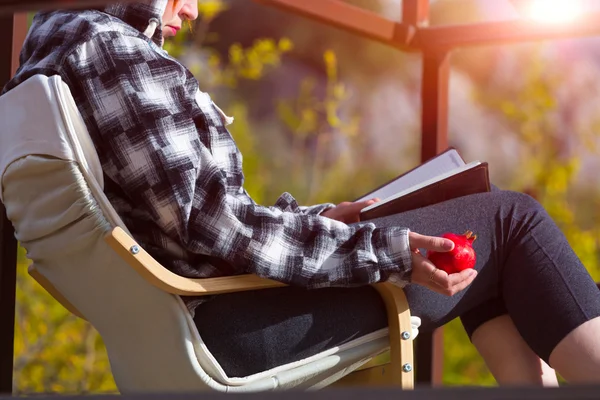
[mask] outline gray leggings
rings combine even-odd
[[[422,319],[421,331],[432,330],[459,316],[469,336],[483,323],[504,314],[510,315],[521,335],[535,353],[547,362],[554,347],[571,331],[585,322],[600,315],[600,293],[590,275],[572,250],[563,234],[541,206],[529,196],[519,193],[496,190],[488,193],[469,196],[373,221],[380,226],[402,226],[424,235],[440,235],[445,232],[474,231],[478,237],[474,244],[479,274],[470,287],[453,297],[443,296],[417,285],[410,285],[405,289],[412,313]],[[367,286],[353,289],[338,288],[311,290],[293,287],[220,295],[198,307],[195,314],[199,331],[208,347],[230,377],[246,376],[307,357],[387,326],[384,304],[375,290]]]

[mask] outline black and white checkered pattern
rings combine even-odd
[[[363,285],[386,280],[392,275],[394,281],[409,280],[411,259],[406,229],[394,228],[380,229],[369,223],[353,226],[318,216],[329,204],[301,208],[292,196],[286,193],[271,207],[258,206],[243,189],[242,157],[224,124],[224,116],[207,95],[199,91],[197,81],[185,67],[162,50],[160,27],[151,40],[142,34],[151,18],[160,18],[167,0],[115,6],[102,10],[44,12],[36,16],[21,57],[21,66],[15,79],[6,87],[7,91],[34,74],[59,75],[69,85],[98,151],[107,182],[106,191],[109,199],[139,242],[158,260],[176,273],[190,277],[208,277],[249,273],[308,288]]]

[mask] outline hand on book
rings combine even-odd
[[[436,292],[444,295],[451,296],[465,289],[475,279],[477,272],[473,269],[464,270],[459,273],[449,274],[435,267],[434,264],[420,253],[419,249],[424,249],[430,251],[444,252],[452,250],[454,243],[447,239],[436,237],[421,235],[414,232],[409,232],[409,244],[413,252],[412,257],[412,282],[428,288]]]
[[[343,222],[347,224],[360,222],[360,211],[364,208],[369,206],[381,200],[377,198],[372,199],[354,202],[343,202],[339,204],[335,207],[329,209],[321,213],[321,215],[335,220]]]

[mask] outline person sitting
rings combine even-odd
[[[500,384],[558,384],[552,367],[571,383],[600,382],[600,296],[597,287],[555,223],[540,204],[527,195],[497,189],[366,222],[359,221],[359,211],[376,200],[302,206],[286,192],[271,206],[259,205],[245,192],[242,157],[226,126],[229,121],[183,65],[163,50],[164,39],[176,35],[184,21],[198,18],[197,0],[146,0],[86,10],[40,12],[35,18],[22,52],[20,69],[4,90],[8,92],[35,74],[60,75],[70,88],[98,152],[106,179],[105,193],[138,242],[163,265],[183,276],[197,278],[252,274],[290,284],[282,288],[185,299],[205,343],[229,376],[245,376],[307,357],[387,326],[384,304],[371,284],[388,281],[404,287],[412,313],[422,319],[421,331],[430,331],[459,316],[470,338]],[[432,264],[418,249],[449,252],[454,243],[439,236],[445,232],[462,232],[468,230],[477,232],[475,269],[449,275]]]

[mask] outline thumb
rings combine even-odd
[[[451,240],[439,237],[429,236],[422,235],[414,232],[409,232],[409,243],[411,248],[423,248],[430,251],[444,252],[452,250],[454,248],[454,244]]]

